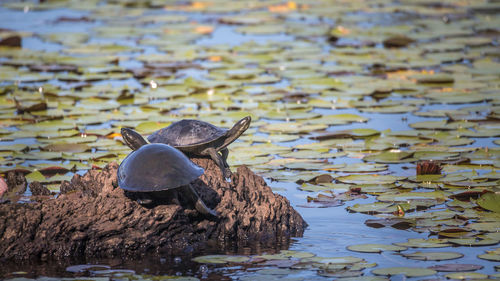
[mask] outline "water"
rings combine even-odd
[[[477,271],[486,274],[495,274],[493,263],[476,257],[493,246],[471,247],[450,247],[442,249],[413,249],[417,251],[451,251],[463,253],[464,257],[457,260],[432,262],[409,260],[398,253],[388,252],[373,254],[360,253],[347,250],[346,246],[364,243],[378,243],[385,244],[406,242],[410,238],[428,238],[430,234],[387,227],[375,229],[363,224],[368,219],[374,219],[374,216],[357,213],[350,213],[345,209],[353,204],[375,202],[373,195],[364,200],[347,201],[343,206],[327,208],[317,208],[307,203],[307,196],[314,196],[318,194],[299,190],[299,184],[288,182],[274,182],[266,179],[269,186],[288,199],[309,225],[302,237],[292,238],[289,244],[277,245],[256,245],[249,243],[248,247],[234,248],[226,253],[214,247],[177,257],[150,255],[140,259],[70,259],[56,262],[52,261],[19,263],[6,263],[0,270],[0,277],[6,278],[19,277],[54,277],[99,276],[119,278],[121,273],[114,272],[84,271],[77,273],[66,271],[67,266],[82,264],[104,265],[114,270],[122,269],[133,270],[136,274],[190,276],[208,280],[223,280],[252,278],[259,279],[259,270],[276,267],[256,264],[228,265],[199,264],[190,260],[194,256],[206,254],[230,254],[257,255],[267,253],[276,253],[283,249],[310,252],[318,256],[329,257],[353,256],[377,263],[377,268],[397,266],[413,266],[426,267],[437,264],[454,263],[467,263],[485,265],[484,269]],[[57,22],[60,17],[74,18],[93,17],[92,12],[70,8],[19,11],[1,7],[0,12],[0,28],[36,33],[23,39],[22,48],[37,51],[58,52],[67,48],[61,44],[48,42],[37,36],[56,32],[92,32],[93,28],[106,25],[102,18],[90,21]],[[242,34],[237,32],[238,25],[223,24],[214,19],[228,14],[179,12],[174,14],[189,15],[192,21],[215,26],[214,32],[191,43],[203,48],[225,49],[252,42],[258,46],[275,45],[285,42],[293,42],[303,37],[287,33],[274,35]],[[382,131],[402,131],[411,129],[410,123],[443,119],[416,116],[411,113],[383,114],[379,113],[364,113],[355,108],[341,109],[316,108],[311,111],[325,115],[347,113],[356,114],[369,118],[369,122],[330,126],[326,131],[336,131],[360,128],[370,128]],[[362,28],[369,28],[383,22],[388,25],[406,22],[400,14],[394,14],[394,18],[387,18],[387,14],[365,14],[361,12],[350,15],[372,18],[366,22],[358,24]],[[146,46],[141,51],[120,54],[128,58],[119,62],[119,66],[125,68],[137,68],[145,65],[135,57],[141,54],[155,55],[163,53],[154,47]],[[475,105],[492,105],[489,101],[478,104],[434,104],[426,103],[420,106],[419,112],[441,109],[453,110]],[[405,164],[391,164],[387,172],[399,176],[414,176],[415,164]],[[91,83],[95,85],[110,84],[114,87],[127,85],[132,89],[142,89],[139,79],[131,78],[126,80],[107,80]],[[329,280],[316,274],[316,270],[297,270],[284,275],[289,278]],[[130,38],[121,39],[91,38],[89,43],[117,43],[129,46],[141,46],[138,42]],[[198,69],[186,69],[175,73],[180,77],[189,77],[206,81],[207,71]],[[36,138],[21,138],[12,140],[0,140],[0,145],[12,145],[18,143],[33,145],[37,144]],[[495,147],[494,140],[499,138],[473,138],[473,147]],[[113,128],[117,121],[104,120],[101,124],[85,126],[85,129],[98,129]],[[360,158],[342,157],[328,161],[336,164],[362,162]],[[278,89],[294,86],[287,78],[267,85]],[[296,145],[313,142],[306,136],[295,141],[278,144],[292,148]],[[328,45],[321,45],[322,39],[305,36],[308,43],[318,44],[328,52],[335,48]],[[23,165],[41,163],[54,163],[54,161],[25,161]],[[51,84],[65,86],[70,84],[50,79]],[[394,277],[390,280],[417,280],[417,278]],[[283,122],[261,117],[263,123]],[[393,100],[405,100],[405,97],[388,96]],[[44,83],[26,83],[19,86],[40,85]],[[147,102],[159,103],[170,99],[160,99]],[[371,269],[365,269],[364,274],[369,275]],[[314,20],[309,19],[308,23],[320,23]],[[302,22],[296,18],[289,21]],[[139,111],[146,110],[136,105]],[[498,83],[491,87],[498,89]],[[334,21],[327,20],[332,26]],[[350,39],[344,39],[347,45]],[[378,43],[377,48],[384,48]],[[28,189],[26,196],[31,195]],[[445,208],[444,204],[437,206]],[[195,62],[203,60],[197,58]]]

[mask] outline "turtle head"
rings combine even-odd
[[[123,140],[132,150],[136,150],[142,146],[148,143],[139,133],[131,129],[127,128],[121,128],[121,133]]]
[[[238,121],[231,129],[227,131],[225,135],[228,137],[224,140],[224,142],[219,149],[220,150],[227,147],[230,144],[235,140],[249,128],[251,121],[251,117],[247,116]]]
[[[233,135],[233,134],[239,136],[249,128],[251,122],[251,118],[250,116],[246,116],[237,122],[230,130],[230,134]]]

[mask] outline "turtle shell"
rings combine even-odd
[[[120,187],[126,190],[136,192],[145,192],[158,191],[176,188],[190,183],[204,173],[204,170],[193,163],[181,152],[170,145],[158,143],[144,145],[131,153],[123,160],[118,169],[118,183]]]
[[[174,123],[167,127],[159,130],[155,132],[148,137],[148,141],[152,143],[165,143],[179,148],[206,144],[215,141],[224,136],[225,136],[228,130],[219,128],[209,123],[202,121],[189,119],[185,119]]]

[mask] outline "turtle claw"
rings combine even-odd
[[[218,213],[215,211],[207,207],[201,199],[198,199],[195,204],[195,209],[202,214],[207,216],[218,217]]]
[[[226,180],[230,179],[232,175],[232,173],[230,169],[226,167],[227,168],[223,168],[221,169]]]
[[[139,198],[141,199],[137,199],[137,201],[139,204],[144,206],[145,205],[149,205],[153,203],[153,200],[148,198],[147,199],[143,198]]]

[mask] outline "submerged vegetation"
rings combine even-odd
[[[113,161],[120,162],[131,150],[121,142],[120,128],[130,126],[145,136],[180,119],[199,119],[227,129],[247,114],[254,120],[247,132],[229,147],[228,166],[246,165],[267,179],[275,191],[287,197],[310,225],[305,234],[292,242],[292,250],[230,253],[211,253],[194,259],[200,270],[181,273],[202,278],[216,274],[240,280],[338,278],[345,280],[389,280],[385,277],[400,274],[410,278],[499,279],[500,242],[500,71],[499,50],[500,4],[496,1],[387,1],[194,1],[67,1],[2,1],[0,11],[0,173],[5,175],[10,171],[25,173],[28,183],[42,182],[56,196],[61,182]],[[86,272],[97,278],[161,279],[166,276],[136,275],[135,271],[88,265],[67,268],[69,272]],[[4,193],[1,200],[28,202],[34,198],[22,189]],[[195,277],[178,277],[182,280],[195,280]],[[8,276],[24,276],[21,271]]]

